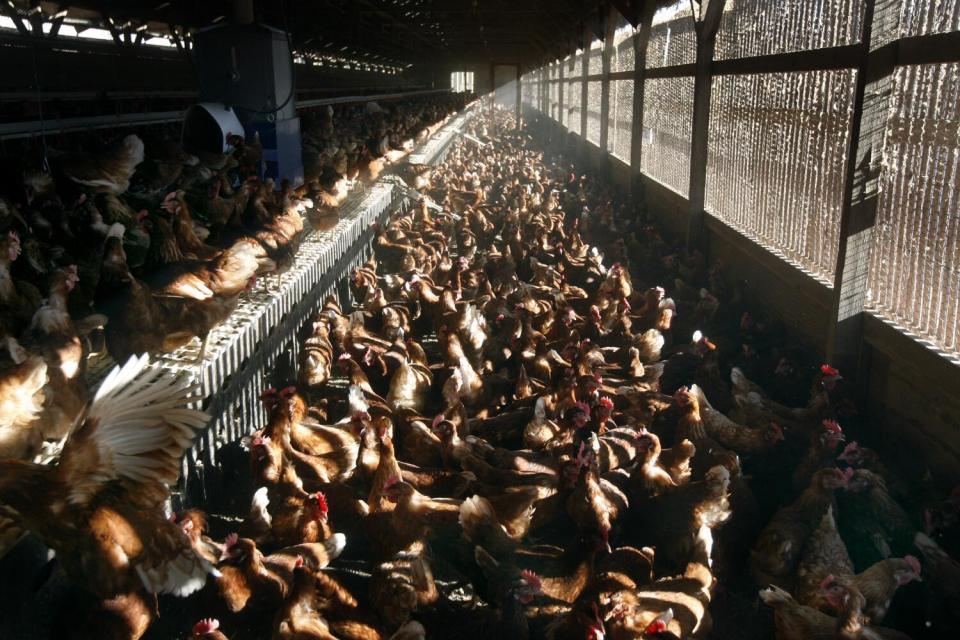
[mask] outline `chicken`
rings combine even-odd
[[[610,499],[601,484],[598,471],[597,454],[599,447],[599,441],[592,433],[590,440],[582,445],[578,454],[577,465],[578,473],[576,483],[566,502],[567,511],[580,530],[582,537],[598,537],[606,546],[612,527],[620,512],[621,505]],[[622,507],[627,507],[626,502],[624,498]]]
[[[697,397],[700,412],[706,432],[719,443],[723,446],[741,455],[763,455],[779,442],[784,440],[783,430],[774,422],[769,423],[766,427],[759,429],[752,429],[734,422],[712,407],[703,392],[697,385],[693,385],[690,390]]]
[[[41,296],[34,286],[27,282],[13,278],[10,271],[12,265],[21,254],[21,242],[17,231],[7,231],[6,236],[0,236],[0,331],[15,336],[20,334],[29,324],[35,311],[41,302]]]
[[[837,489],[847,486],[848,477],[837,468],[820,469],[815,473],[807,490],[790,505],[780,508],[761,532],[751,553],[751,568],[756,582],[760,584],[791,586],[795,569],[800,558],[806,541],[820,523],[825,513],[832,507],[837,509],[833,494]]]
[[[214,618],[208,618],[199,621],[193,626],[191,636],[194,640],[229,640],[220,630],[220,624],[218,620]]]
[[[311,568],[322,569],[341,554],[346,545],[346,537],[338,532],[323,542],[301,544],[285,547],[265,557],[252,540],[238,537],[234,532],[227,537],[218,567],[220,574],[216,582],[217,593],[231,612],[240,612],[249,606],[256,608],[278,606],[291,590],[294,582],[294,573],[298,562],[307,563]]]
[[[648,585],[633,589],[620,590],[602,598],[606,633],[612,638],[654,638],[666,635],[683,638],[709,638],[712,630],[712,619],[708,610],[714,579],[708,567],[696,562],[691,562],[678,577],[663,578]]]
[[[421,607],[427,607],[436,603],[439,595],[430,565],[425,555],[424,545],[416,542],[403,552],[395,554],[373,568],[370,586],[370,600],[382,620],[391,628],[405,626],[412,612]]]
[[[855,566],[860,571],[883,559],[904,554],[910,551],[913,539],[917,529],[902,507],[891,498],[881,477],[868,469],[857,469],[851,474],[844,493],[838,498],[840,507],[837,525]]]
[[[301,385],[308,389],[317,389],[322,388],[330,377],[334,360],[333,347],[329,339],[329,328],[327,323],[321,320],[314,320],[312,324],[312,334],[304,343],[299,357],[298,380]]]
[[[503,637],[516,638],[523,640],[529,637],[529,629],[524,610],[524,605],[530,604],[541,591],[541,584],[538,576],[528,571],[517,572],[506,570],[481,547],[475,547],[475,560],[489,583],[490,599],[495,608],[488,623],[487,633],[498,633]]]
[[[77,327],[67,309],[67,297],[77,283],[76,267],[72,265],[57,271],[53,274],[46,304],[37,309],[25,334],[24,345],[28,350],[39,353],[47,363],[47,383],[44,388],[44,410],[41,415],[40,427],[45,438],[60,439],[66,436],[81,414],[87,401],[87,389],[84,378],[86,361],[85,348]]]
[[[821,586],[825,597],[839,612],[835,622],[836,638],[843,640],[868,639],[872,640],[880,638],[887,640],[909,640],[910,636],[896,630],[873,626],[868,626],[870,621],[863,612],[866,602],[865,598],[850,581],[829,576]]]
[[[524,537],[530,529],[536,501],[541,497],[535,487],[519,487],[513,491],[507,491],[491,498],[475,495],[463,501],[459,511],[459,522],[465,538],[475,545],[487,548],[497,557],[508,555]]]
[[[117,194],[125,192],[129,187],[131,178],[136,168],[144,159],[144,143],[135,133],[125,137],[115,150],[99,155],[83,152],[54,155],[54,162],[60,172],[71,180],[81,185]]]
[[[819,525],[805,542],[796,572],[795,597],[799,603],[817,608],[829,613],[835,613],[825,607],[826,602],[822,597],[820,586],[824,578],[829,575],[853,575],[854,567],[836,526],[832,504],[823,516]]]
[[[316,581],[313,570],[305,565],[302,558],[297,558],[292,589],[277,614],[273,636],[273,640],[335,640],[336,636],[331,633],[327,623],[316,610]]]
[[[146,355],[114,369],[101,385],[79,426],[70,434],[58,463],[53,467],[6,459],[0,462],[0,500],[28,528],[55,550],[68,575],[104,599],[144,588],[149,592],[186,596],[202,587],[214,568],[198,554],[183,531],[163,515],[163,503],[168,497],[168,486],[179,478],[181,454],[190,446],[195,432],[207,424],[207,414],[186,408],[191,399],[189,382],[149,368]]]
[[[8,348],[12,359],[12,363],[5,363],[0,370],[0,458],[31,459],[39,452],[43,437],[39,422],[39,416],[43,409],[44,398],[43,389],[47,382],[47,365],[43,358],[37,355],[27,355],[13,337],[7,337]]]
[[[879,475],[885,482],[893,498],[899,501],[911,499],[911,492],[904,481],[880,459],[879,454],[872,449],[861,446],[858,442],[854,441],[847,444],[841,453],[837,456],[837,460],[847,464],[854,468],[865,468]]]
[[[928,615],[932,615],[933,628],[939,632],[947,632],[956,622],[956,612],[960,604],[960,562],[950,556],[925,534],[917,533],[913,542],[923,555],[926,581],[930,585],[931,598],[928,608]]]
[[[116,223],[108,232],[102,265],[100,288],[108,291],[105,299],[101,299],[99,307],[109,319],[105,329],[106,346],[114,360],[121,362],[134,355],[161,352],[168,332],[166,324],[167,316],[163,314],[160,305],[147,285],[132,274],[123,245],[124,227]],[[145,326],[151,327],[150,331],[143,331]]]
[[[164,346],[164,350],[170,350],[196,337],[200,339],[201,347],[197,359],[202,360],[205,354],[208,335],[213,328],[228,317],[236,307],[240,294],[249,288],[257,272],[258,266],[255,252],[248,243],[237,243],[227,249],[215,259],[205,263],[172,265],[166,272],[153,274],[148,282],[159,301],[167,320],[168,335]]]
[[[708,566],[711,558],[713,538],[711,531],[728,520],[731,514],[729,500],[730,471],[719,465],[708,470],[702,481],[690,483],[635,506],[630,513],[631,528],[641,540],[648,542],[657,549],[657,566],[668,571],[680,571],[692,558]]]
[[[835,619],[816,609],[797,603],[789,593],[774,584],[759,592],[760,598],[766,605],[774,609],[774,617],[777,640],[829,640],[837,637],[835,631],[836,624]]]
[[[429,498],[420,493],[409,484],[395,476],[387,480],[382,491],[387,499],[397,504],[392,511],[372,513],[368,520],[368,534],[375,546],[378,555],[382,557],[398,552],[423,539],[428,535],[451,534],[458,530],[461,502],[454,500]]]

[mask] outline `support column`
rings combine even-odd
[[[639,30],[634,39],[635,66],[633,80],[633,104],[631,142],[631,196],[635,206],[643,201],[643,186],[641,174],[642,144],[644,117],[644,100],[646,69],[646,56],[656,4],[652,2],[645,3],[639,26]]]
[[[697,41],[695,66],[696,70],[694,92],[689,195],[689,214],[687,234],[687,248],[691,249],[700,245],[703,240],[703,222],[705,199],[705,176],[707,164],[710,103],[712,88],[712,62],[715,45],[715,40],[725,0],[711,0],[704,15],[695,22]]]
[[[619,14],[611,7],[608,12],[604,37],[604,45],[602,51],[602,69],[603,79],[601,85],[600,123],[601,127],[599,143],[602,154],[608,164],[610,160],[606,152],[609,136],[610,112],[610,77],[612,57],[614,49],[613,44],[613,38],[616,22],[615,16]]]
[[[565,62],[561,59],[558,63],[558,129],[561,133],[561,137],[565,142],[566,138],[564,130],[567,117],[565,109],[565,95],[566,91],[565,84]]]
[[[854,106],[845,179],[845,192],[840,225],[840,236],[834,286],[834,317],[827,349],[828,360],[850,377],[865,382],[861,374],[866,354],[863,349],[863,328],[868,276],[877,208],[884,134],[894,73],[897,63],[897,48],[889,46],[877,47],[871,43],[886,41],[897,25],[897,11],[886,3],[866,0],[863,33],[854,99]]]
[[[516,86],[515,90],[516,96],[515,112],[516,120],[516,128],[520,130],[522,119],[522,92],[521,81],[520,66],[518,63],[515,67],[515,82]]]

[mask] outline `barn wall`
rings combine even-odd
[[[865,331],[867,376],[860,386],[863,393],[860,405],[866,410],[869,444],[898,452],[897,458],[909,476],[918,481],[928,469],[945,487],[960,484],[960,373],[957,366],[873,315],[868,315]],[[707,216],[707,260],[720,259],[729,278],[745,278],[749,283],[749,294],[754,304],[766,305],[788,330],[793,338],[821,357],[825,354],[831,319],[830,290],[808,275],[722,223]],[[645,175],[641,175],[644,200],[639,204],[656,220],[667,235],[676,239],[685,236],[689,207],[687,199]],[[569,153],[580,159],[584,166],[603,171],[621,188],[627,189],[633,176],[631,168],[578,137],[570,135],[549,119],[537,118],[547,137],[562,141]]]

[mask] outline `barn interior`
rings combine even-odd
[[[0,442],[0,638],[218,639],[617,638],[943,638],[957,635],[960,601],[960,2],[952,0],[317,0],[0,0]]]

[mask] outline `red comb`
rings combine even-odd
[[[825,375],[833,377],[839,376],[840,374],[839,370],[835,368],[828,364],[823,364],[820,368],[821,372]]]
[[[313,495],[316,500],[318,508],[324,514],[328,513],[328,503],[325,494],[321,492],[317,492]]]
[[[666,631],[667,627],[667,623],[660,619],[655,619],[644,629],[644,634],[657,634]]]
[[[542,583],[540,577],[534,572],[530,570],[525,569],[521,571],[521,577],[526,583],[532,587],[537,590],[541,590]]]
[[[433,420],[431,425],[433,430],[436,430],[438,426],[445,418],[444,414],[440,412]]]
[[[225,547],[229,548],[237,544],[238,540],[238,533],[234,532],[227,535],[224,542]]]
[[[833,574],[828,574],[821,582],[819,586],[820,590],[825,590],[834,582],[835,578]]]
[[[273,387],[269,387],[261,393],[261,400],[275,395],[279,392]]]
[[[915,556],[911,555],[906,555],[903,560],[909,565],[911,569],[918,577],[921,573],[921,566],[918,560]]]
[[[589,405],[584,402],[577,402],[575,405],[579,410],[586,414],[588,418],[591,414]]]
[[[838,423],[834,420],[826,419],[822,421],[822,426],[828,431],[838,434],[842,433],[842,429]]]
[[[295,562],[295,567],[299,568],[303,566],[304,564],[304,560],[302,556],[298,555]]]
[[[203,636],[219,629],[220,624],[218,620],[214,618],[209,618],[201,620],[195,624],[192,631],[194,636]]]
[[[600,398],[599,403],[601,407],[607,410],[612,410],[614,406],[613,400],[605,396]]]
[[[283,397],[288,398],[296,394],[296,387],[292,386],[288,386],[280,391],[279,394]]]

